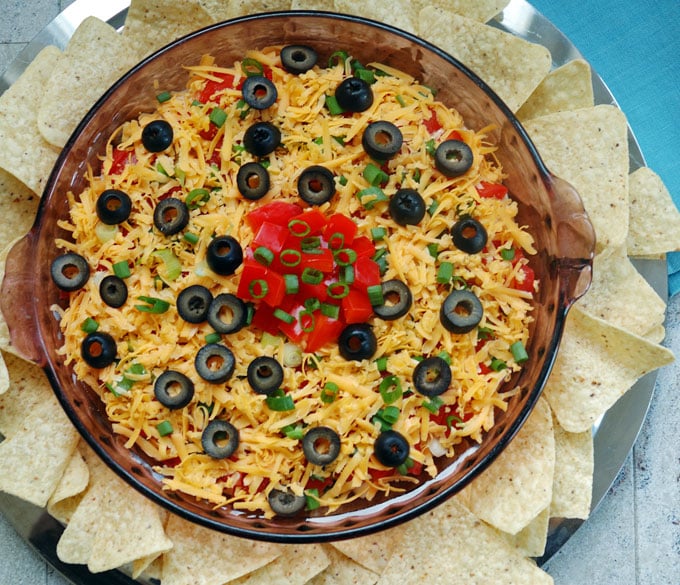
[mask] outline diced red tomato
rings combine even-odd
[[[347,247],[352,245],[358,229],[356,223],[350,218],[342,214],[336,213],[330,217],[323,231],[323,235],[328,244],[331,249],[338,249]]]
[[[306,351],[311,352],[316,351],[329,343],[335,343],[343,329],[344,325],[342,321],[331,319],[325,315],[319,313],[317,317],[314,329],[308,334]]]
[[[114,147],[112,155],[112,163],[108,175],[119,175],[128,164],[133,164],[137,161],[134,152],[120,149]]]
[[[358,257],[366,257],[371,258],[375,253],[375,246],[371,239],[365,236],[361,236],[354,239],[352,243],[351,247],[356,253]]]
[[[503,199],[507,195],[508,191],[507,187],[501,184],[485,182],[483,181],[475,188],[481,197],[486,198],[490,198]]]
[[[227,73],[217,73],[214,75],[220,79],[218,80],[208,80],[198,97],[198,101],[205,104],[218,92],[227,89],[234,88],[235,77],[231,74]],[[238,90],[240,87],[236,87]]]
[[[324,491],[333,484],[333,479],[330,475],[329,477],[322,479],[310,478],[305,487],[305,489],[311,490],[312,489],[318,489],[319,494],[323,494]]]
[[[520,269],[524,276],[523,281],[513,280],[512,288],[523,291],[530,292],[534,292],[535,273],[533,269],[528,265],[524,265]]]
[[[303,250],[302,253],[302,261],[301,263],[304,268],[308,268],[318,270],[324,273],[332,273],[335,267],[335,262],[333,254],[331,250],[327,248],[322,248],[307,252]]]
[[[269,221],[265,221],[260,226],[253,240],[252,247],[255,248],[262,246],[268,249],[275,254],[279,254],[283,250],[289,235],[289,229],[285,226],[276,224]]]
[[[275,335],[279,333],[277,321],[273,314],[275,309],[264,303],[260,303],[255,310],[251,324],[255,327],[272,335]]]
[[[290,219],[298,215],[302,212],[302,208],[296,204],[279,201],[275,201],[257,208],[248,213],[246,220],[249,225],[254,231],[258,230],[262,223],[266,221],[279,225],[287,226]]]
[[[212,141],[218,133],[219,129],[216,125],[211,122],[208,127],[208,128],[199,132],[200,137],[207,141]]]
[[[367,295],[355,289],[350,289],[349,293],[341,301],[341,308],[344,321],[348,324],[366,322],[373,312],[373,308],[369,300]]]
[[[445,434],[447,437],[450,435],[452,426],[461,420],[465,422],[471,418],[472,414],[470,413],[465,413],[461,415],[456,405],[443,405],[436,414],[430,414],[430,420],[435,423],[447,427]]]
[[[462,136],[458,131],[454,130],[453,130],[446,136],[446,140],[454,140],[463,141],[463,137]]]
[[[237,291],[237,296],[244,300],[260,300],[266,303],[272,307],[276,307],[280,305],[286,293],[285,281],[282,275],[274,271],[269,269],[255,261],[247,259],[244,263],[244,267],[242,272]]]
[[[397,473],[395,469],[390,468],[382,470],[381,469],[369,468],[368,472],[373,482],[377,482],[382,479],[388,477],[392,477]]]
[[[358,257],[354,265],[354,275],[355,277],[354,286],[362,291],[366,291],[369,286],[380,284],[381,279],[379,266],[370,258],[365,256]]]
[[[289,224],[292,224],[290,230],[295,236],[303,237],[307,237],[321,234],[323,229],[326,225],[326,218],[316,207],[305,211],[289,219]],[[309,230],[304,226],[308,226]]]
[[[442,128],[442,126],[434,109],[430,109],[431,115],[428,119],[423,122],[425,127],[430,134],[433,134]]]

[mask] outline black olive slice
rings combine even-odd
[[[374,98],[372,90],[369,84],[360,78],[351,77],[342,81],[335,90],[335,97],[339,106],[344,110],[348,112],[362,112],[370,108],[373,102]]]
[[[305,434],[302,440],[303,451],[308,462],[321,466],[330,464],[337,458],[340,452],[341,444],[340,437],[333,429],[324,426],[320,426],[309,429]]]
[[[99,369],[107,367],[115,361],[117,352],[116,342],[110,334],[103,332],[96,331],[87,335],[82,342],[81,347],[81,355],[85,362],[91,367]]]
[[[69,292],[77,290],[83,287],[89,278],[90,273],[90,269],[86,259],[82,256],[73,252],[69,252],[56,257],[51,264],[51,276],[56,285],[62,290]]]
[[[382,292],[384,303],[373,307],[374,313],[383,320],[395,320],[405,315],[409,310],[412,304],[412,294],[408,286],[403,282],[397,279],[392,279],[381,283]]]
[[[372,357],[377,350],[377,340],[372,329],[368,324],[361,323],[359,324],[351,324],[344,328],[339,337],[338,341],[338,345],[340,353],[347,361],[352,360],[359,361]]]
[[[440,320],[443,326],[449,331],[453,333],[460,334],[466,333],[474,329],[481,321],[483,314],[483,307],[477,296],[470,290],[464,289],[462,290],[455,290],[450,293],[444,301],[440,309]]]
[[[109,275],[102,279],[99,288],[100,296],[103,302],[109,306],[115,308],[121,307],[126,301],[128,297],[128,290],[125,281],[119,277],[114,275]]]
[[[237,174],[237,188],[243,197],[250,200],[257,200],[265,196],[270,188],[270,178],[267,169],[257,162],[249,162],[240,167]]]
[[[408,225],[418,225],[425,215],[426,207],[423,198],[416,190],[408,188],[403,188],[398,190],[390,199],[389,204],[389,213],[393,220],[398,224],[403,226]]]
[[[279,145],[281,141],[281,131],[270,122],[259,122],[250,126],[245,132],[243,142],[245,149],[250,153],[256,156],[262,157],[267,155],[274,151]]]
[[[336,188],[333,173],[325,167],[319,165],[315,165],[305,169],[300,175],[297,182],[298,194],[305,202],[311,205],[320,205],[330,200],[336,192]]]
[[[268,495],[268,502],[272,510],[276,515],[284,517],[290,517],[295,515],[301,511],[306,507],[306,499],[305,495],[297,496],[292,492],[287,490],[272,489]]]
[[[418,363],[414,369],[413,376],[413,381],[416,391],[425,396],[432,397],[440,395],[448,389],[451,383],[452,378],[451,367],[442,357],[434,356],[425,359]]]
[[[194,394],[194,384],[188,377],[180,372],[172,370],[167,370],[157,377],[154,384],[154,394],[157,400],[163,405],[172,410],[183,408],[191,402]]]
[[[379,160],[386,160],[395,156],[399,151],[403,144],[403,135],[397,126],[392,123],[385,121],[378,121],[369,124],[364,131],[362,138],[362,144],[365,151],[370,157]]]
[[[142,131],[142,142],[145,148],[150,152],[161,152],[167,149],[173,143],[174,133],[172,127],[167,121],[158,119],[151,122],[144,127]]]
[[[487,242],[488,236],[484,226],[478,221],[471,217],[467,216],[460,219],[452,226],[451,231],[452,239],[455,246],[462,251],[471,254],[476,254],[483,250]]]
[[[185,228],[189,220],[189,211],[187,205],[179,199],[173,197],[169,197],[160,201],[155,207],[153,217],[156,228],[163,234],[167,236],[173,235],[178,233]]]
[[[457,140],[448,140],[441,143],[437,148],[435,152],[435,166],[441,173],[448,177],[455,177],[463,174],[469,170],[473,162],[473,153],[469,146],[464,142]]]
[[[130,197],[125,192],[115,189],[107,189],[101,193],[96,202],[96,213],[101,222],[108,225],[113,225],[121,223],[127,220],[130,215],[132,206]]]
[[[197,372],[200,377],[208,382],[217,384],[224,382],[230,378],[234,371],[235,367],[235,358],[233,352],[225,346],[220,344],[207,344],[197,352],[194,363]]]
[[[401,434],[394,430],[387,430],[380,433],[374,444],[374,454],[377,460],[382,464],[388,467],[397,467],[406,462],[410,452],[410,446],[406,438]]]
[[[312,69],[317,62],[318,56],[314,49],[305,45],[290,45],[283,48],[280,53],[280,56],[283,68],[290,73],[295,74],[300,74]]]
[[[243,251],[238,241],[232,236],[224,235],[213,238],[208,246],[206,254],[206,260],[210,268],[216,273],[225,276],[233,274],[243,261]]]
[[[201,438],[202,447],[206,454],[215,459],[224,459],[229,457],[237,450],[239,443],[239,433],[237,428],[227,421],[214,419],[210,422],[203,431]]]
[[[250,76],[245,79],[242,88],[242,93],[244,101],[253,108],[259,110],[267,109],[275,103],[278,96],[276,87],[272,81],[263,76]]]
[[[243,301],[231,293],[222,293],[215,297],[210,305],[207,317],[208,322],[217,333],[224,334],[235,333],[245,326],[247,317],[247,307]]]
[[[259,394],[270,395],[281,387],[284,378],[284,374],[282,366],[276,359],[266,356],[260,356],[251,361],[247,369],[247,378],[249,383],[255,392]]]
[[[177,298],[176,304],[178,313],[181,318],[187,322],[196,324],[204,322],[207,318],[210,305],[214,297],[207,288],[201,285],[191,285],[180,292]]]

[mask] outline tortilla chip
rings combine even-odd
[[[552,114],[528,121],[525,128],[538,149],[545,164],[554,174],[570,183],[579,193],[597,234],[597,251],[623,245],[626,240],[628,225],[628,147],[626,118],[618,108],[608,105],[600,105],[595,107]]]
[[[284,10],[290,9],[290,0],[231,0],[228,2],[217,0],[200,0],[201,5],[213,16],[220,14],[219,20],[224,20],[257,13]],[[326,3],[326,10],[329,10],[329,3]]]
[[[662,326],[665,318],[666,303],[635,268],[629,259],[623,247],[618,247],[597,255],[594,260],[592,285],[588,292],[576,303],[579,307],[590,314],[629,331],[642,337]]]
[[[543,46],[525,41],[513,35],[456,14],[450,10],[429,6],[422,9],[419,14],[419,35],[446,51],[470,68],[496,92],[512,111],[516,111],[527,99],[550,70],[551,60],[550,52]]]
[[[454,500],[450,500],[434,510],[419,517],[406,525],[405,541],[409,544],[395,552],[378,582],[378,585],[401,585],[415,583],[426,583],[430,585],[448,585],[453,582],[475,585],[504,584],[523,585],[541,585],[554,583],[552,578],[519,552],[496,530],[488,526]]]
[[[630,206],[630,223],[627,241],[628,251],[631,256],[646,256],[680,250],[680,214],[668,190],[659,176],[647,167],[642,167],[631,174],[629,178]]]
[[[79,440],[79,435],[62,409],[55,395],[50,391],[44,401],[36,403],[27,413],[22,422],[7,439],[0,444],[0,490],[18,497],[41,507],[45,506],[61,479]],[[47,385],[47,380],[36,376],[32,382]]]
[[[196,585],[222,585],[255,571],[273,561],[285,552],[285,546],[249,540],[217,532],[189,522],[170,514],[166,532],[174,545],[172,550],[163,555],[162,585],[185,585],[189,583]]]
[[[590,430],[579,433],[570,433],[566,431],[555,421],[554,429],[555,433],[555,450],[556,458],[552,501],[550,507],[550,512],[553,517],[587,519],[589,515],[591,506],[594,465],[593,436]]]
[[[61,522],[68,524],[79,503],[82,495],[87,488],[89,481],[89,470],[82,456],[76,448],[71,457],[60,481],[50,498],[47,504],[47,509],[49,514]]]
[[[43,137],[51,144],[60,148],[65,145],[69,137],[80,121],[109,86],[138,61],[137,57],[127,38],[122,37],[113,27],[95,17],[87,17],[76,29],[60,59],[58,60],[42,95],[37,118],[38,128]]]
[[[180,37],[213,23],[214,19],[205,10],[197,0],[184,0],[180,3],[175,0],[131,0],[124,26],[123,37],[128,39],[138,59],[143,58]]]
[[[549,505],[535,517],[531,522],[515,535],[504,534],[510,544],[527,557],[539,557],[544,554],[547,541],[549,522],[551,514],[551,509]]]
[[[326,0],[292,0],[290,8],[292,10],[328,10],[329,4]]]
[[[552,417],[547,402],[541,398],[522,428],[493,463],[493,464],[463,490],[468,492],[470,511],[486,522],[508,534],[516,534],[526,526],[551,503],[553,476],[555,461],[554,440],[552,430]]]
[[[647,332],[642,336],[652,343],[659,344],[664,341],[666,333],[664,325],[658,325]]]
[[[232,585],[260,584],[275,585],[304,585],[311,579],[320,573],[329,566],[330,560],[321,544],[308,544],[306,545],[287,545],[282,555],[259,569],[241,578],[228,582]]]
[[[9,373],[4,359],[0,353],[0,395],[3,394],[9,390],[10,382],[9,377]]]
[[[522,122],[556,112],[585,108],[594,106],[594,97],[590,65],[584,59],[575,59],[552,71],[548,74],[518,111],[517,116]]]
[[[19,78],[0,98],[0,167],[14,176],[35,193],[41,194],[51,170],[58,156],[58,150],[45,141],[38,131],[37,124],[38,109],[42,98],[42,91],[62,52],[55,47],[48,46],[39,53]]]
[[[13,176],[0,168],[0,249],[4,249],[18,237],[26,234],[33,224],[39,203],[39,199],[32,190],[27,187]]]
[[[447,9],[459,15],[481,22],[487,22],[502,11],[509,4],[509,0],[476,0],[473,2],[469,0],[433,0],[428,2],[427,0],[415,0],[414,5],[420,8],[430,6]]]
[[[329,566],[323,571],[309,581],[308,585],[372,585],[377,582],[379,575],[363,567],[348,557],[344,555],[334,547],[329,545],[323,545],[324,550],[330,561]]]
[[[559,423],[566,431],[577,433],[588,431],[596,420],[608,409],[640,378],[647,373],[670,363],[674,360],[673,353],[667,348],[652,343],[645,339],[587,313],[576,306],[570,310],[559,352],[544,392]]]
[[[399,547],[403,540],[404,529],[401,525],[391,529],[366,536],[329,543],[345,555],[366,568],[378,574],[383,571],[394,551]]]
[[[137,579],[144,582],[154,579],[159,583],[162,575],[162,555],[153,557],[153,554],[152,556],[134,561],[131,575],[133,579]]]
[[[338,12],[371,18],[412,33],[417,33],[418,29],[418,12],[415,8],[415,4],[410,0],[393,0],[390,2],[380,2],[374,3],[360,2],[358,3],[354,0],[334,0],[334,8]]]

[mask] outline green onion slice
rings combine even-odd
[[[321,303],[320,309],[322,314],[332,319],[338,319],[340,310],[339,306],[328,303]]]
[[[369,184],[373,186],[379,186],[383,183],[389,181],[389,176],[379,167],[372,163],[370,163],[364,168],[363,175],[364,177]]]
[[[327,292],[329,297],[335,299],[342,299],[349,295],[350,289],[349,285],[344,282],[335,282],[327,285]]]
[[[185,232],[183,235],[183,239],[189,243],[193,245],[197,244],[200,240],[199,236],[191,232]]]
[[[89,334],[95,332],[99,327],[99,323],[91,317],[87,317],[82,323],[80,328],[84,332]]]
[[[510,350],[516,362],[519,364],[526,362],[529,358],[528,354],[522,342],[521,341],[517,341],[510,346]]]
[[[134,308],[140,311],[155,314],[161,314],[165,312],[169,309],[170,305],[167,301],[158,298],[146,296],[140,296],[136,298],[146,304],[142,305],[134,305]]]
[[[295,322],[295,317],[289,313],[280,308],[276,308],[273,313],[273,316],[287,324],[291,324]]]
[[[291,396],[286,394],[280,389],[272,395],[267,397],[265,401],[269,408],[274,411],[287,411],[294,410],[295,408],[294,402]]]
[[[312,285],[319,284],[323,281],[324,275],[320,270],[312,268],[307,267],[302,271],[301,279],[303,283]]]
[[[202,204],[208,201],[210,197],[210,190],[203,188],[199,188],[191,190],[187,195],[185,202],[189,209],[196,209]]]
[[[212,109],[209,115],[209,121],[217,127],[220,128],[223,126],[227,118],[227,114],[222,108],[216,107]]]
[[[357,192],[357,196],[361,204],[365,209],[370,210],[378,203],[383,202],[388,200],[388,198],[384,192],[378,186],[372,186]]]
[[[394,403],[402,397],[403,393],[400,379],[394,375],[390,375],[384,378],[383,378],[379,386],[379,391],[384,403],[388,405]]]
[[[382,287],[383,286],[378,284],[367,287],[367,292],[370,302],[372,306],[382,306],[385,302]]]
[[[504,248],[500,250],[500,254],[502,258],[503,259],[507,261],[512,261],[515,257],[515,249],[513,248]]]
[[[156,429],[161,437],[169,435],[173,433],[173,429],[172,424],[166,420],[156,425]]]
[[[206,334],[204,339],[205,339],[206,344],[210,344],[217,343],[221,341],[221,336],[218,332],[214,332],[212,333]]]
[[[264,73],[264,66],[260,62],[255,59],[251,58],[244,58],[241,64],[242,73],[248,77],[255,76],[262,76]]]
[[[345,110],[339,105],[335,96],[333,95],[325,95],[325,103],[326,107],[331,115],[338,115],[343,114]]]
[[[171,93],[167,91],[163,91],[156,96],[156,98],[159,103],[163,103],[170,100],[171,98]]]
[[[261,264],[265,266],[269,266],[273,262],[274,258],[274,254],[271,250],[264,246],[260,246],[253,252],[254,259]]]
[[[248,289],[250,294],[252,298],[257,299],[261,299],[265,297],[269,291],[268,290],[268,283],[263,279],[253,279],[249,284]]]
[[[311,227],[306,221],[298,219],[293,219],[288,223],[288,227],[290,231],[294,236],[302,238],[306,237],[311,231]]]
[[[288,248],[283,250],[280,254],[279,257],[281,264],[287,267],[294,267],[300,264],[302,256],[300,251],[293,249]]]
[[[339,388],[337,384],[333,382],[326,382],[320,394],[320,398],[322,402],[327,403],[332,403],[336,398],[339,392]]]
[[[127,261],[121,261],[113,264],[112,267],[114,274],[120,278],[124,279],[131,276],[131,272]]]
[[[453,276],[453,271],[454,267],[452,263],[446,261],[440,263],[437,273],[436,279],[439,284],[448,284],[451,280]]]
[[[286,294],[297,294],[300,288],[298,276],[295,274],[284,274],[284,279]]]

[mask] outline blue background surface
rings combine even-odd
[[[680,0],[637,1],[629,0],[597,0],[593,2],[546,0],[532,0],[532,4],[566,35],[596,70],[613,93],[637,138],[648,166],[661,176],[676,204],[680,209]],[[672,294],[680,290],[680,253],[669,254],[670,289]]]

